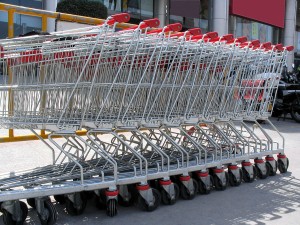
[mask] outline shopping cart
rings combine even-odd
[[[54,224],[57,218],[55,209],[48,197],[53,195],[57,202],[66,203],[66,211],[73,216],[84,212],[89,191],[95,193],[98,207],[105,207],[107,214],[111,216],[117,215],[117,203],[128,206],[135,202],[144,210],[151,211],[156,209],[160,202],[171,205],[175,203],[180,195],[184,199],[193,199],[197,193],[208,194],[212,189],[225,190],[228,184],[238,186],[242,181],[251,182],[257,177],[263,178],[276,174],[278,165],[280,172],[286,172],[289,163],[284,153],[284,138],[281,143],[274,142],[272,136],[255,120],[268,118],[278,84],[278,79],[290,48],[257,41],[248,41],[245,37],[235,38],[231,35],[220,36],[215,32],[202,34],[200,29],[191,29],[181,33],[181,24],[173,24],[152,30],[160,24],[157,19],[147,20],[132,28],[115,32],[115,23],[128,21],[128,14],[120,14],[108,18],[103,25],[94,27],[56,33],[44,36],[19,38],[0,41],[1,71],[1,106],[0,126],[6,129],[29,129],[44,142],[53,154],[53,164],[28,171],[2,176],[0,180],[0,200],[5,224],[23,223],[27,215],[27,205],[18,199],[27,199],[28,204],[36,208],[41,222],[47,224]],[[35,129],[50,130],[49,143],[36,133]],[[74,132],[83,128],[87,130],[86,138],[79,136]],[[257,129],[253,130],[247,120],[254,121]],[[272,156],[278,152],[278,163]],[[251,162],[254,158],[255,167]],[[266,162],[261,158],[266,156]]]

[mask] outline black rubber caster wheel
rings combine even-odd
[[[269,176],[270,170],[270,166],[267,162],[266,165],[266,172],[264,175],[257,165],[255,165],[255,166],[257,173],[257,177],[261,179],[265,179]]]
[[[266,163],[269,168],[269,176],[275,176],[277,172],[278,166],[278,162],[275,160],[274,159],[275,163],[275,169],[273,168],[271,164],[267,161]]]
[[[25,221],[28,214],[28,208],[26,204],[26,203],[20,201],[20,206],[22,215],[20,216],[22,217],[21,221],[16,221],[13,219],[13,215],[4,209],[2,209],[3,219],[3,221],[4,225],[23,225]]]
[[[55,195],[53,196],[56,202],[57,202],[62,205],[66,203],[66,199],[65,195],[61,194],[63,195]]]
[[[127,201],[122,198],[123,197],[119,195],[118,198],[118,204],[121,206],[125,207],[129,207],[133,205],[134,205],[134,200],[131,196],[128,201]]]
[[[30,198],[26,200],[27,204],[34,209],[36,208],[35,201],[35,199],[34,198]]]
[[[138,192],[135,187],[135,186],[130,184],[128,185],[127,186],[129,194],[129,198],[128,200],[124,200],[122,196],[120,195],[118,195],[118,204],[121,206],[125,207],[129,207],[133,205],[134,205],[134,204],[137,200]]]
[[[172,183],[174,184],[175,198],[173,199],[172,200],[170,196],[162,187],[161,190],[161,199],[163,204],[166,205],[171,205],[175,204],[179,197],[180,192],[179,187],[176,183]]]
[[[188,200],[192,200],[196,195],[199,188],[198,189],[198,184],[196,180],[192,178],[191,178],[193,182],[194,190],[193,194],[192,192],[191,194],[190,192],[182,183],[180,186],[180,196],[183,198],[181,199]]]
[[[146,211],[150,212],[155,210],[156,209],[157,209],[160,204],[161,200],[161,197],[159,191],[153,188],[152,189],[154,200],[154,204],[150,206],[147,203],[144,198],[140,195],[138,196],[137,203],[138,207],[145,211]]]
[[[203,183],[201,179],[199,179],[198,182],[198,190],[199,194],[203,194],[205,195],[210,193],[211,189],[212,188],[207,188],[205,184]]]
[[[57,219],[57,211],[55,207],[51,201],[49,200],[45,200],[44,202],[44,206],[45,208],[48,212],[48,217],[47,219],[43,219],[41,216],[41,215],[38,214],[39,220],[40,218],[41,225],[54,225],[56,223]]]
[[[84,192],[87,199],[88,200],[92,199],[95,195],[95,192],[93,191],[86,191]]]
[[[225,172],[226,179],[226,183],[224,185],[223,183],[220,179],[216,174],[213,174],[213,178],[214,186],[216,190],[221,191],[225,190],[227,188],[229,177],[228,179],[228,174],[229,173]]]
[[[242,178],[244,182],[249,183],[253,182],[255,180],[256,176],[256,169],[257,168],[253,167],[253,176],[251,179],[250,175],[247,170],[243,167],[242,168]]]
[[[231,186],[235,187],[240,185],[241,183],[242,178],[243,176],[242,171],[241,169],[237,169],[239,170],[240,179],[238,181],[236,177],[232,172],[232,171],[229,170],[228,174],[229,182],[230,186]]]
[[[278,169],[280,172],[281,173],[286,173],[289,166],[289,160],[290,159],[286,158],[287,159],[287,163],[286,167],[285,165],[281,159],[278,159]]]
[[[81,215],[84,211],[86,207],[87,202],[87,198],[85,197],[84,192],[82,192],[80,193],[81,201],[82,201],[80,207],[75,207],[73,202],[68,198],[66,198],[66,209],[67,213],[73,216]]]
[[[104,189],[100,190],[100,191],[99,195],[96,195],[95,202],[97,204],[95,204],[98,209],[102,210],[106,210],[106,200],[105,189]]]
[[[115,199],[111,199],[107,201],[106,205],[107,209],[106,207],[106,213],[109,217],[113,217],[117,215],[117,200]]]

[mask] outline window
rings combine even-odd
[[[236,35],[234,36],[246,36],[249,40],[253,40],[257,39],[261,42],[274,42],[273,33],[276,28],[268,25],[256,22],[246,19],[237,17],[236,22]]]
[[[183,27],[183,30],[190,29],[188,28],[200,27],[202,31],[202,33],[206,33],[208,31],[209,7],[209,0],[191,0],[185,1],[171,0],[170,5],[170,23],[174,23],[178,22],[182,23]],[[181,10],[184,8],[186,10]]]
[[[40,17],[36,17],[18,14],[14,13],[14,35],[17,36],[21,34],[26,33],[33,30],[41,30],[41,19]],[[34,8],[41,9],[43,8],[43,1],[41,0],[3,0],[0,2],[4,3],[18,5]],[[7,12],[3,11],[0,11],[0,28],[2,32],[0,34],[0,38],[6,38],[8,35],[8,31],[7,33],[8,27],[7,28],[8,17]]]

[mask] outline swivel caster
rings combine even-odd
[[[57,202],[62,205],[66,203],[66,200],[65,195],[61,194],[62,195],[55,195],[53,196],[56,202]]]
[[[83,213],[86,207],[87,202],[87,198],[85,197],[84,192],[75,192],[77,193],[69,194],[67,195],[66,202],[66,209],[67,213],[73,216],[80,215]]]
[[[174,183],[170,180],[159,180],[160,188],[161,199],[163,204],[167,205],[171,205],[175,204],[179,196],[179,186],[175,183]]]
[[[135,201],[134,196],[137,196],[137,190],[135,190],[134,186],[130,184],[131,185],[120,185],[118,189],[119,191],[118,200],[118,204],[124,207],[128,207],[133,205]]]
[[[249,183],[253,182],[256,178],[256,169],[252,164],[251,162],[247,161],[243,161],[242,164],[242,177],[244,181],[244,182]]]
[[[242,175],[242,170],[236,165],[229,165],[228,168],[228,172],[229,184],[232,186],[239,186],[241,184],[243,173]]]
[[[57,219],[57,212],[55,207],[50,200],[51,199],[45,198],[37,198],[36,201],[36,207],[37,213],[41,223],[41,225],[53,225],[56,223]]]
[[[282,173],[286,173],[289,166],[289,160],[286,156],[285,154],[279,154],[277,155],[278,161],[278,168],[281,174]]]
[[[211,180],[211,176],[209,174],[207,170],[198,172],[197,171],[198,191],[201,194],[209,194],[211,190],[212,184]]]
[[[212,170],[213,172],[213,181],[215,189],[219,191],[222,191],[226,189],[228,185],[228,180],[229,180],[227,171],[226,173],[223,168],[216,168]]]
[[[275,160],[273,156],[266,156],[265,158],[267,166],[269,167],[269,176],[275,176],[277,171],[278,165],[277,161]]]
[[[3,221],[4,225],[22,225],[25,221],[28,214],[28,208],[26,204],[26,203],[20,201],[14,200],[15,201],[11,201],[3,202],[1,205],[1,211],[3,215]]]
[[[117,209],[118,197],[119,191],[117,190],[110,191],[109,189],[105,191],[106,201],[106,214],[111,217],[113,217],[117,215]]]
[[[189,176],[181,176],[179,177],[180,183],[180,193],[181,197],[185,200],[189,200],[193,199],[196,195],[198,190],[198,185],[197,181]]]
[[[150,187],[147,183],[146,185],[137,185],[137,187],[136,187],[139,193],[137,200],[137,203],[138,207],[145,211],[149,211],[147,212],[154,211],[160,204],[161,200],[161,196],[158,190],[151,188]]]
[[[257,171],[257,177],[261,179],[265,179],[269,176],[270,170],[269,164],[265,163],[263,159],[259,159],[257,158],[253,161],[255,162],[255,166]]]

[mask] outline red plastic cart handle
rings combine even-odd
[[[164,31],[167,32],[171,32],[169,31],[176,32],[177,32],[181,30],[182,29],[182,25],[179,23],[176,23],[172,24],[167,25],[167,27],[165,28],[166,29],[162,28],[159,28],[148,32],[148,34],[159,33],[163,31],[163,30],[164,29]]]
[[[259,47],[260,45],[260,41],[258,40],[255,40],[251,41],[251,46],[254,47]]]
[[[262,48],[267,49],[265,50],[269,50],[273,47],[272,46],[271,42],[267,42],[262,44]]]
[[[192,28],[187,31],[192,35],[201,35],[202,33],[201,29],[199,28]]]
[[[180,23],[173,23],[175,24],[170,24],[166,26],[173,32],[178,32],[182,30],[182,24]]]
[[[155,18],[154,19],[144,20],[142,24],[140,26],[141,29],[144,29],[148,27],[150,28],[154,28],[159,26],[160,24],[160,23],[159,19]]]
[[[293,51],[294,50],[294,46],[288,46],[284,48],[288,51]]]
[[[130,15],[127,13],[120,13],[122,14],[118,14],[112,15],[112,19],[110,19],[107,23],[108,25],[112,25],[116,23],[120,23],[127,22],[130,20]]]
[[[205,34],[207,37],[213,39],[218,37],[218,33],[216,32],[209,32]]]
[[[221,40],[224,41],[228,42],[232,42],[234,39],[234,38],[233,34],[228,34],[223,36],[222,36]]]
[[[112,15],[113,18],[116,22],[121,23],[125,23],[129,21],[130,19],[130,15],[127,13],[122,13],[118,14]]]
[[[247,37],[245,36],[241,36],[243,37],[238,37],[236,40],[236,42],[241,43],[243,43],[247,41]]]
[[[4,58],[4,50],[3,46],[0,46],[0,58]]]
[[[283,45],[281,44],[276,44],[275,47],[276,50],[279,51],[283,51],[284,49]]]

